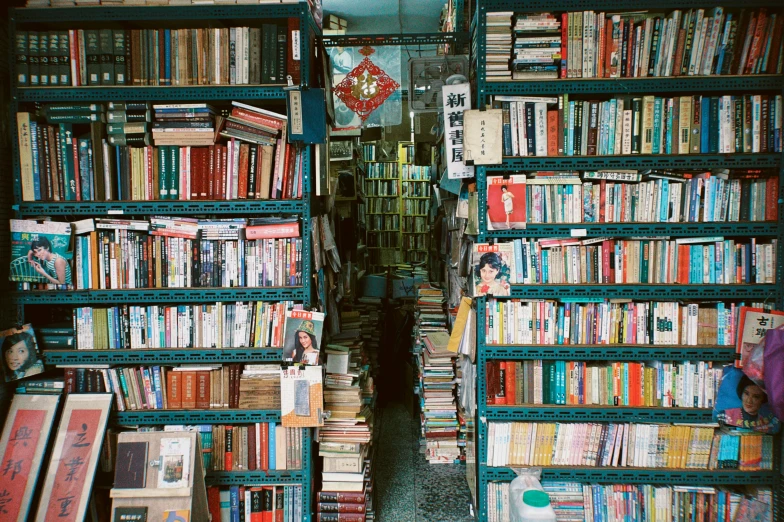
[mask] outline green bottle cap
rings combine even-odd
[[[546,507],[550,505],[549,496],[548,494],[542,491],[538,490],[528,490],[523,493],[523,503],[530,506],[538,508],[542,508]]]

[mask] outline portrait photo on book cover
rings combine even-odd
[[[526,185],[526,175],[513,175],[505,178],[501,176],[487,176],[487,225],[489,230],[526,229],[527,216]]]
[[[323,329],[324,313],[296,310],[289,310],[286,314],[286,318],[284,330],[284,338],[283,355],[284,359],[299,363],[311,365],[317,365],[319,361],[321,338]]]
[[[6,382],[14,381],[42,373],[45,369],[37,345],[32,325],[28,324],[18,328],[13,328],[0,332],[0,340],[2,348],[2,358],[4,374]]]
[[[11,260],[9,277],[11,281],[60,285],[64,288],[73,286],[71,261],[73,256],[69,250],[71,239],[71,225],[67,223],[58,223],[54,222],[38,223],[34,221],[22,220],[11,220]]]
[[[475,244],[473,254],[473,261],[474,295],[479,296],[483,295],[506,296],[510,295],[510,285],[513,262],[513,253],[510,249],[502,248],[512,244],[487,245]]]
[[[724,368],[718,395],[713,412],[713,419],[726,426],[742,428],[764,433],[775,434],[780,430],[780,421],[774,415],[767,403],[768,399],[765,390],[744,374],[741,369],[729,365]]]

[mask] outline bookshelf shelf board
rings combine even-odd
[[[777,237],[776,222],[690,222],[688,223],[568,223],[527,224],[526,229],[500,230],[489,230],[481,229],[481,233],[496,238],[561,237],[569,237],[575,229],[585,230],[583,234],[574,237],[592,237],[663,236],[683,237],[692,236],[736,236]]]
[[[762,485],[775,483],[777,479],[775,471],[706,470],[637,468],[608,468],[543,467],[542,472],[542,480],[558,480],[580,482],[595,482],[620,484],[627,483],[642,483],[684,485],[718,485],[722,484],[731,485]],[[482,465],[481,474],[485,480],[494,481],[510,481],[517,476],[511,468],[495,468]]]
[[[150,215],[154,214],[177,215],[210,214],[244,214],[301,213],[305,207],[305,203],[301,200],[245,200],[201,201],[197,200],[189,201],[118,201],[76,202],[26,202],[19,205],[19,213],[25,216],[46,215],[101,215],[111,217],[115,215]]]
[[[662,345],[487,345],[482,343],[482,351],[486,359],[520,360],[549,360],[553,359],[572,360],[610,360],[627,361],[650,360],[702,360],[722,362],[730,362],[736,360],[736,351],[734,346],[684,346]]]
[[[19,304],[115,304],[125,302],[145,303],[149,302],[164,303],[174,302],[181,303],[214,302],[219,301],[258,301],[303,300],[305,296],[302,287],[270,287],[266,288],[183,288],[161,289],[107,290],[41,291],[18,291],[12,293],[12,298]]]
[[[151,410],[118,412],[114,414],[114,418],[119,425],[134,425],[138,424],[151,425],[176,424],[222,424],[268,422],[280,422],[280,410],[252,410],[230,409],[216,409],[196,410],[189,409],[185,410]]]
[[[234,348],[230,349],[210,348],[169,348],[159,349],[75,350],[43,350],[45,364],[52,365],[83,364],[121,364],[125,365],[150,364],[170,365],[202,363],[266,362],[282,361],[282,349],[276,348]]]
[[[676,422],[705,423],[712,422],[712,408],[665,408],[617,406],[557,405],[522,405],[520,406],[487,406],[484,415],[488,421],[522,421],[561,422],[565,421],[584,422]]]
[[[778,167],[782,160],[781,154],[720,154],[642,155],[598,156],[505,157],[501,165],[486,165],[486,171],[525,170],[589,170],[612,169],[682,169],[705,168],[769,168]]]
[[[598,11],[606,10],[607,11],[616,12],[620,9],[625,11],[643,10],[705,8],[705,3],[700,0],[628,0],[620,4],[614,0],[593,0],[588,8]],[[522,3],[517,0],[487,0],[481,4],[480,10],[489,12],[498,11],[529,12],[550,12],[554,10],[552,0],[533,0]],[[582,0],[560,0],[557,5],[556,11],[578,11],[586,9],[586,2]],[[753,3],[753,7],[780,7],[780,0],[758,0]],[[750,2],[743,0],[729,0],[722,3],[722,7],[748,7]]]
[[[772,74],[767,75],[723,76],[687,76],[665,77],[625,78],[558,79],[529,81],[487,81],[484,92],[488,95],[543,95],[605,93],[611,94],[624,93],[642,93],[646,94],[696,91],[701,93],[718,92],[725,94],[729,91],[753,92],[780,91],[784,85],[784,76]]]
[[[267,472],[259,471],[210,471],[206,473],[205,481],[208,486],[257,485],[271,484],[286,485],[305,483],[311,480],[311,477],[305,475],[302,470],[290,470],[286,471],[271,471]]]
[[[377,178],[369,177],[364,180],[366,181],[397,181],[401,178]]]
[[[172,101],[195,100],[285,100],[285,92],[283,86],[267,85],[188,85],[184,86],[116,86],[72,87],[51,87],[37,88],[25,87],[16,89],[16,97],[18,102],[93,101],[97,102],[106,101]]]
[[[307,4],[298,3],[294,4],[243,5],[239,8],[235,5],[156,6],[122,7],[107,7],[103,6],[99,9],[92,7],[42,8],[19,8],[10,10],[10,16],[17,23],[77,22],[108,21],[128,22],[137,21],[229,20],[242,19],[264,19],[298,17],[307,11]]]
[[[509,297],[518,298],[545,298],[550,299],[565,298],[627,298],[655,300],[664,298],[671,299],[747,299],[753,298],[766,299],[776,292],[776,284],[686,285],[648,284],[628,284],[618,285],[596,284],[537,284],[535,285],[512,285]]]

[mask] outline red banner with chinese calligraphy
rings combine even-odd
[[[19,409],[14,417],[9,440],[0,465],[0,470],[2,481],[0,488],[0,520],[16,520],[19,516],[23,503],[26,486],[31,471],[36,449],[46,414],[45,410],[23,410]]]
[[[100,451],[101,441],[96,441],[96,435],[100,428],[100,423],[103,411],[99,409],[74,409],[70,418],[50,497],[47,508],[46,520],[55,520],[67,522],[77,520],[78,508],[90,466],[91,455],[93,451]]]

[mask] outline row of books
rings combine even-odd
[[[81,307],[73,310],[74,325],[69,334],[40,336],[43,349],[57,349],[74,348],[92,350],[113,349],[208,348],[273,348],[283,346],[283,334],[287,311],[301,309],[303,305],[290,302],[269,303],[259,302],[216,303],[192,305],[120,305],[106,308],[100,307]]]
[[[403,216],[403,225],[402,229],[403,233],[430,233],[430,228],[426,218],[424,217],[419,217]]]
[[[712,426],[618,423],[535,423],[519,422],[513,423],[489,422],[488,426],[487,465],[497,467],[511,466],[634,467],[665,469],[735,469],[753,471],[773,469],[773,436],[758,433],[722,431]]]
[[[416,166],[412,164],[403,164],[401,167],[401,180],[406,181],[416,180],[423,181],[430,181],[430,166]]]
[[[365,223],[368,228],[368,231],[395,231],[400,229],[400,216],[397,214],[392,214],[390,215],[374,215],[366,216],[366,219]]]
[[[280,392],[279,365],[254,365],[228,364],[169,367],[159,366],[147,366],[112,368],[65,368],[65,393],[114,393],[117,411],[201,409],[280,409]],[[256,385],[264,386],[266,397],[252,397],[257,390]]]
[[[430,198],[430,185],[426,183],[405,183],[406,180],[402,180],[405,182],[402,185],[402,195],[405,199],[407,197]]]
[[[653,301],[582,303],[575,302],[508,300],[488,299],[485,305],[485,343],[489,345],[507,344],[514,345],[594,345],[628,344],[635,345],[675,345],[698,346],[708,345],[735,346],[738,333],[737,325],[743,303],[701,303]]]
[[[230,486],[226,487],[212,486],[207,487],[207,502],[212,522],[232,522],[238,520],[244,520],[248,522],[295,522],[302,519],[304,511],[302,485],[266,485],[262,486]]]
[[[365,163],[366,173],[366,179],[387,179],[392,178],[399,179],[398,164],[395,162],[374,162],[374,163]]]
[[[526,223],[619,223],[642,222],[722,222],[773,221],[777,220],[778,179],[763,173],[719,172],[700,172],[634,171],[622,172],[598,171],[592,172],[535,173],[534,177],[518,174],[507,177],[487,176],[488,194],[492,193],[491,186],[502,184],[516,198],[518,194],[525,196]],[[490,212],[489,230],[503,227]],[[518,218],[513,213],[511,227],[519,227]]]
[[[76,289],[169,288],[298,286],[302,284],[302,238],[284,238],[249,240],[199,240],[165,236],[152,236],[145,232],[121,229],[113,231],[97,231],[93,242],[90,236],[80,236],[76,249],[77,268]]]
[[[399,180],[395,179],[377,179],[369,178],[365,180],[365,193],[368,198],[372,198],[380,196],[396,196],[400,194]]]
[[[494,361],[486,362],[486,401],[488,405],[529,405],[533,404],[566,405],[607,405],[614,406],[713,408],[716,400],[722,375],[722,368],[703,361],[675,363],[651,362],[622,362],[588,363],[581,361]]]
[[[751,237],[744,243],[719,237],[707,238],[681,238],[673,240],[569,239],[516,240],[492,245],[483,243],[474,244],[475,268],[474,275],[478,293],[497,293],[508,296],[508,284],[588,284],[592,283],[627,284],[766,284],[775,282],[777,240],[763,243]],[[497,276],[502,287],[506,282],[506,291],[481,292],[481,269],[493,254],[500,261]]]
[[[402,248],[407,251],[418,250],[427,250],[428,246],[428,237],[424,235],[403,234]]]
[[[648,154],[770,153],[782,151],[782,95],[738,95],[661,97],[652,95],[636,97],[626,96],[603,100],[570,100],[568,94],[552,97],[494,96],[493,107],[503,111],[503,155],[508,156],[590,156]]]
[[[389,214],[398,215],[400,212],[400,203],[398,198],[368,198],[365,203],[367,215],[372,215]],[[406,200],[403,205],[407,207],[411,200]]]
[[[150,123],[149,105],[145,103],[108,103],[110,109],[121,106],[125,109],[105,112],[102,104],[46,105],[43,113],[50,124],[40,123],[32,113],[20,112],[17,117],[23,201],[177,200],[284,199],[301,198],[304,167],[304,152],[286,143],[286,116],[235,102],[230,115],[215,122],[215,109],[206,104],[183,104],[153,105],[156,121]],[[227,144],[214,144],[219,135],[227,139]],[[101,122],[103,118],[140,121]],[[151,147],[149,127],[156,145]]]
[[[377,161],[377,148],[376,144],[372,143],[362,143],[362,155],[363,161],[370,162]]]
[[[297,470],[302,468],[303,443],[307,444],[308,440],[302,429],[285,427],[275,422],[264,422],[247,425],[209,425],[187,426],[164,426],[164,431],[197,431],[200,435],[201,451],[206,471],[268,471]]]
[[[376,232],[372,234],[368,234],[367,239],[368,247],[373,248],[399,248],[401,243],[400,234],[399,230],[391,231]]]
[[[263,24],[259,27],[124,29],[80,29],[49,31],[15,31],[16,79],[18,87],[125,85],[158,85],[162,86],[205,85],[281,84],[286,82],[286,74],[291,75],[294,82],[299,83],[300,66],[298,53],[290,43],[299,39],[299,20],[291,17],[286,24]]]
[[[420,199],[421,200],[413,199],[404,199],[402,205],[401,211],[404,215],[427,216],[430,210],[430,200]]]
[[[770,488],[749,487],[733,489],[705,486],[667,486],[646,484],[606,485],[543,481],[541,486],[548,495],[558,521],[567,522],[611,522],[619,520],[632,520],[640,522],[686,522],[692,520],[711,522],[731,522],[760,516],[759,520],[772,520],[773,493]],[[503,522],[510,519],[510,483],[490,482],[487,487],[488,522]]]
[[[731,10],[716,7],[709,9],[674,10],[668,14],[643,12],[610,13],[589,11],[561,13],[518,14],[514,25],[515,37],[512,65],[513,79],[550,78],[599,78],[778,74],[782,71],[782,18],[764,8]]]

